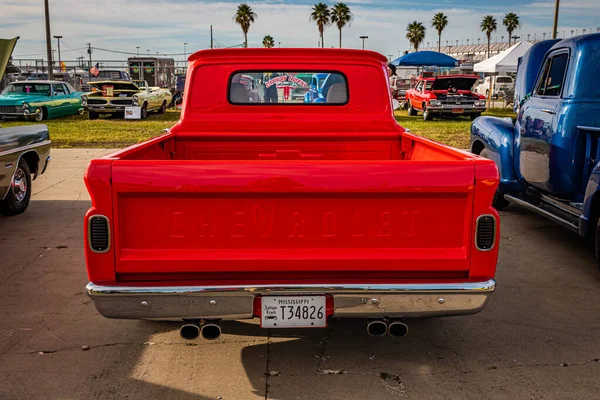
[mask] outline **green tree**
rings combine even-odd
[[[325,3],[321,2],[314,5],[312,11],[310,18],[313,21],[317,24],[319,30],[321,45],[322,48],[324,48],[324,36],[323,38],[325,28],[331,23],[331,11]]]
[[[486,15],[483,19],[480,25],[481,30],[486,34],[487,40],[487,56],[489,59],[490,55],[490,47],[491,35],[497,28],[497,23],[495,18],[491,15]]]
[[[235,23],[239,24],[243,32],[244,36],[244,47],[248,48],[248,42],[247,35],[250,27],[255,21],[258,17],[257,15],[247,3],[243,3],[238,6],[236,13],[233,18],[234,18]]]
[[[511,38],[513,33],[520,25],[520,20],[518,15],[514,13],[510,12],[505,15],[505,16],[503,20],[503,24],[506,28],[508,33],[509,43],[509,47],[511,43]]]
[[[275,47],[275,42],[272,36],[270,35],[265,35],[262,42],[264,48],[271,48]]]
[[[437,30],[438,36],[438,52],[441,52],[441,43],[442,43],[441,39],[442,33],[445,28],[448,24],[448,20],[446,15],[440,12],[441,13],[436,13],[433,18],[431,23],[433,28]]]
[[[339,32],[339,47],[342,48],[342,30],[346,25],[350,25],[354,17],[349,7],[345,3],[339,2],[334,5],[331,11],[331,22],[337,25]]]
[[[415,51],[418,51],[419,46],[423,41],[425,37],[426,28],[422,23],[415,21],[407,26],[406,32],[406,37],[414,48]]]

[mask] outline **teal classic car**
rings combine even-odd
[[[83,108],[81,102],[81,98],[82,92],[77,92],[68,82],[43,80],[30,80],[10,83],[0,94],[0,119],[9,119],[24,118],[28,120],[42,121],[43,120],[83,113]]]

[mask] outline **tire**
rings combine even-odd
[[[97,120],[99,117],[99,113],[92,111],[88,111],[88,116],[89,120]]]
[[[34,114],[33,119],[34,121],[39,122],[43,121],[43,120],[47,119],[47,111],[46,113],[45,109],[41,108],[38,107],[36,110],[36,114]]]
[[[141,112],[140,119],[146,119],[148,115],[147,107],[147,103],[144,103],[141,109]]]
[[[0,201],[0,214],[11,216],[23,213],[27,208],[30,202],[31,194],[31,174],[27,162],[23,159],[21,159],[14,174],[14,177],[11,181],[10,187],[5,199]]]
[[[417,115],[417,111],[413,108],[412,103],[411,101],[408,101],[408,107],[407,112],[409,116],[415,116]]]
[[[473,113],[469,115],[471,120],[472,121],[481,116],[481,113]]]
[[[509,201],[505,199],[503,194],[499,192],[495,192],[497,193],[495,194],[492,202],[492,206],[498,210],[502,210],[506,208],[510,203]],[[488,150],[487,149],[483,149],[480,153],[479,155],[485,158],[490,159]]]
[[[433,114],[429,111],[425,105],[423,107],[423,120],[425,121],[429,121],[433,120]]]
[[[162,104],[160,108],[158,110],[158,114],[164,114],[166,112],[167,108],[167,103],[165,99]]]

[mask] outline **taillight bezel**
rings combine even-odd
[[[497,240],[497,231],[498,233],[497,224],[497,220],[495,216],[491,214],[481,214],[476,220],[476,225],[475,229],[474,242],[475,248],[479,251],[486,252],[491,251],[495,248]],[[491,245],[489,248],[483,248],[479,247],[478,238],[479,234],[480,222],[484,218],[491,218],[493,221],[493,235]]]
[[[100,214],[94,214],[89,217],[87,223],[88,245],[89,249],[93,252],[98,254],[107,253],[111,248],[111,235],[110,222],[107,216]],[[100,250],[95,249],[92,243],[92,220],[95,218],[104,219],[106,224],[107,230],[107,244],[106,249]]]

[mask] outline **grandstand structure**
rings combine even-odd
[[[482,61],[488,58],[487,51],[487,43],[483,44],[475,44],[451,46],[441,46],[441,52],[446,54],[462,62],[472,62],[474,63]],[[509,46],[509,42],[502,42],[498,43],[490,43],[490,51],[489,58],[507,49],[517,42],[512,42]],[[438,51],[438,46],[425,48],[421,49],[423,50]],[[530,41],[530,43],[535,43],[534,41]]]

